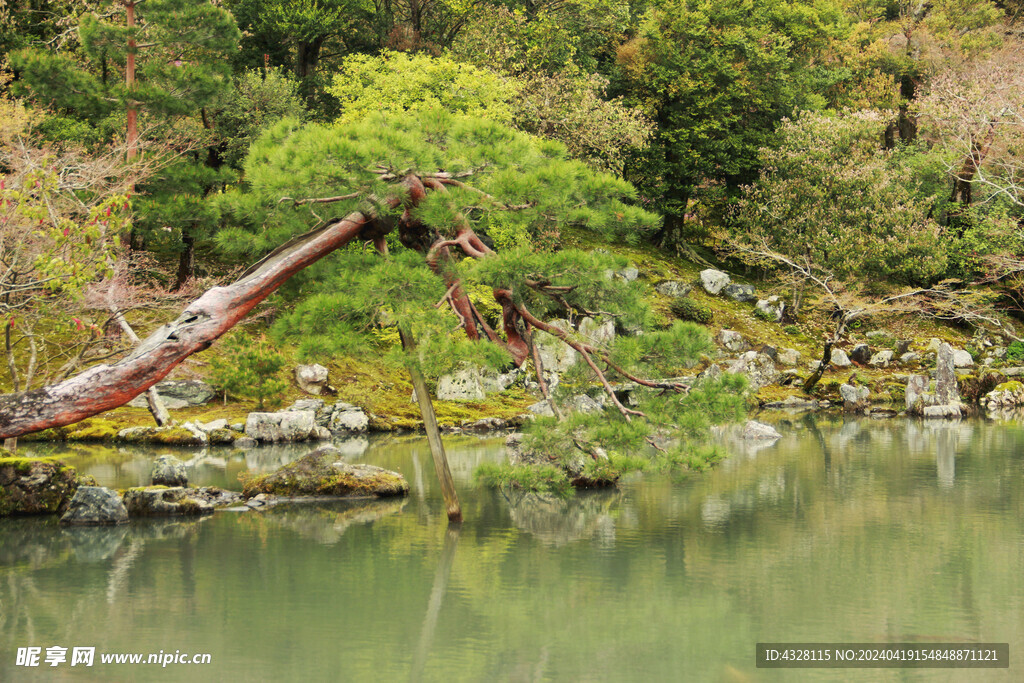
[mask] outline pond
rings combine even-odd
[[[413,487],[408,500],[279,507],[262,512],[224,512],[193,522],[139,522],[115,529],[60,529],[52,519],[0,520],[0,680],[516,680],[1021,680],[1019,658],[1024,656],[1024,427],[1016,423],[888,421],[820,417],[774,421],[785,437],[770,446],[719,437],[734,454],[712,471],[680,481],[649,475],[632,477],[617,489],[563,500],[481,490],[472,483],[472,471],[480,462],[502,459],[501,439],[454,438],[447,445],[467,522],[449,530],[425,441],[417,437],[345,441],[345,457],[401,471]],[[1012,668],[991,670],[820,669],[799,671],[755,669],[754,644],[761,642],[1009,642]],[[271,470],[309,449],[266,447],[242,453],[229,450],[186,453],[194,483],[237,487],[238,472]],[[111,487],[145,484],[155,450],[45,446]],[[210,664],[101,664],[100,653],[173,653],[210,653]],[[68,647],[68,661],[53,669],[16,667],[15,651],[24,646]],[[96,647],[94,667],[68,666],[73,647]]]

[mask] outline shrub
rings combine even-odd
[[[713,313],[710,308],[692,299],[686,298],[680,298],[673,301],[670,307],[672,314],[677,318],[681,320],[690,321],[708,325],[713,319]]]
[[[1007,346],[1006,359],[1008,361],[1015,362],[1024,360],[1024,343],[1018,341],[1014,341]]]
[[[275,408],[282,403],[282,395],[287,388],[287,381],[278,376],[285,364],[285,358],[273,348],[263,335],[258,340],[236,334],[225,343],[224,354],[211,360],[212,373],[210,378],[213,384],[223,392],[226,400],[228,394],[256,399],[260,410],[264,409],[265,404]]]

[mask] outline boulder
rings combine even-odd
[[[798,396],[789,396],[781,401],[769,402],[764,405],[765,408],[774,409],[778,409],[794,411],[803,410],[814,410],[820,407],[818,400],[802,398]]]
[[[555,336],[542,332],[536,332],[534,337],[544,370],[551,372],[565,372],[577,363],[577,352]],[[569,333],[573,331],[568,322],[557,318],[549,324]]]
[[[775,383],[779,375],[774,363],[769,356],[753,351],[748,351],[742,355],[728,367],[728,372],[745,374],[748,378],[751,388],[755,391],[761,388]]]
[[[777,360],[779,364],[791,367],[799,364],[801,355],[798,351],[789,348],[778,351]],[[833,356],[835,355],[835,351],[833,351]]]
[[[935,377],[936,381],[935,392],[938,404],[960,404],[959,388],[955,372],[955,360],[953,348],[947,343],[941,343],[937,352]]]
[[[210,434],[216,431],[227,429],[228,426],[227,419],[220,419],[214,420],[208,423],[204,423],[197,421],[193,423],[198,429],[208,434]]]
[[[704,370],[699,373],[696,378],[697,381],[713,381],[719,379],[723,372],[721,368],[718,364],[711,364]]]
[[[847,368],[852,366],[852,361],[845,351],[841,349],[833,348],[830,363],[833,366],[839,368]]]
[[[409,490],[408,482],[400,474],[367,464],[349,464],[342,461],[343,453],[333,446],[323,446],[272,473],[249,479],[244,485],[243,495],[247,500],[262,493],[279,496],[386,497],[407,495]]]
[[[283,411],[274,413],[258,412],[248,413],[245,425],[245,435],[258,441],[269,442],[284,442],[305,441],[313,435],[316,424],[316,414],[312,411]]]
[[[871,350],[868,344],[862,343],[854,346],[849,355],[849,359],[853,362],[861,365],[865,365],[869,363],[872,356]]]
[[[912,340],[897,340],[895,348],[895,356],[901,356],[909,351],[912,344]]]
[[[595,320],[589,317],[584,317],[579,323],[578,327],[579,333],[583,340],[592,345],[605,346],[611,343],[615,337],[615,327],[614,320],[610,319],[604,319],[600,321]]]
[[[121,430],[117,434],[117,439],[129,443],[183,446],[204,446],[210,441],[207,434],[191,423],[186,423],[178,426],[160,427],[131,427]]]
[[[767,320],[778,322],[782,320],[785,304],[778,296],[772,296],[766,299],[758,300],[755,306],[756,313]]]
[[[525,383],[526,372],[520,368],[515,368],[507,373],[498,373],[491,371],[485,371],[481,376],[481,381],[485,394],[499,393],[505,391],[510,387],[518,383],[521,385]],[[610,333],[614,336],[614,324]]]
[[[169,455],[163,455],[158,457],[151,474],[151,484],[156,485],[175,487],[183,487],[188,485],[188,478],[185,465],[176,457]]]
[[[214,506],[208,502],[194,495],[195,490],[183,487],[169,487],[156,486],[129,488],[122,499],[130,517],[191,516],[207,514],[214,512]]]
[[[363,410],[351,404],[338,402],[335,406],[330,418],[328,429],[330,433],[337,432],[342,432],[351,434],[356,433],[364,433],[368,430],[369,418]]]
[[[928,352],[933,353],[937,353],[942,343],[938,338],[931,338],[928,343],[925,349]]]
[[[603,409],[602,405],[592,398],[584,394],[580,394],[572,397],[569,403],[571,411],[587,414],[591,414],[600,413]]]
[[[167,408],[172,410],[204,405],[214,398],[216,393],[213,387],[205,382],[198,380],[167,380],[158,383],[156,386],[158,394]],[[129,402],[128,406],[143,408],[147,408],[146,395],[142,394]]]
[[[74,469],[57,460],[34,460],[26,458],[0,456],[0,517],[11,515],[60,514],[65,512],[79,485],[79,477]]]
[[[534,415],[542,417],[554,417],[555,415],[549,400],[545,400],[528,406],[528,410]]]
[[[924,396],[928,391],[930,382],[928,376],[918,375],[910,375],[905,389],[905,406],[908,412],[920,414],[923,410],[923,405],[920,404]]]
[[[975,364],[973,358],[969,352],[965,350],[954,350],[953,355],[953,359],[954,367],[961,368],[973,367]]]
[[[749,348],[749,345],[745,338],[738,332],[726,329],[721,329],[714,339],[725,349],[732,352],[740,352]]]
[[[713,269],[705,269],[699,273],[701,285],[708,294],[714,295],[718,295],[726,285],[730,284],[730,279],[729,275],[721,271]]]
[[[959,404],[941,404],[939,405],[925,406],[923,410],[923,416],[926,418],[959,418],[962,414],[961,408]]]
[[[782,436],[775,428],[767,424],[751,420],[745,424],[741,434],[741,438],[746,439],[776,439]]]
[[[455,373],[441,376],[437,382],[436,395],[439,400],[480,401],[486,399],[481,372],[476,368],[464,368]]]
[[[893,359],[893,351],[886,349],[887,350],[882,350],[872,355],[868,363],[873,367],[887,368]]]
[[[663,295],[673,298],[680,298],[686,296],[692,289],[692,285],[678,280],[673,280],[660,283],[655,287],[656,291]]]
[[[755,289],[753,285],[748,285],[731,283],[727,285],[722,289],[722,293],[726,296],[738,302],[744,303],[756,300]]]
[[[296,366],[294,374],[296,383],[302,391],[315,395],[319,395],[325,391],[328,387],[328,378],[329,372],[327,368],[318,364]]]
[[[907,352],[900,355],[899,360],[901,365],[907,365],[915,363],[920,360],[920,354],[913,352]]]
[[[96,486],[80,486],[71,500],[67,510],[60,520],[61,525],[75,526],[84,525],[114,525],[125,524],[129,521],[128,512],[119,494],[112,489]]]
[[[839,389],[840,395],[843,401],[844,410],[851,411],[860,411],[867,407],[867,400],[870,394],[868,387],[860,387],[843,383]]]
[[[865,335],[869,341],[879,342],[881,340],[885,340],[890,338],[891,334],[886,330],[873,330],[866,333]]]
[[[1014,380],[1001,383],[986,394],[979,401],[982,406],[989,410],[1013,407],[1024,405],[1024,384],[1018,381]]]
[[[775,347],[765,344],[756,350],[760,353],[766,355],[774,361],[772,362],[778,362],[778,351]]]

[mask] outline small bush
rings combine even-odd
[[[680,298],[673,301],[670,306],[670,310],[675,317],[681,320],[696,322],[702,324],[710,324],[713,318],[713,313],[710,308],[694,300],[687,298]]]
[[[225,393],[225,399],[228,394],[257,399],[260,411],[266,406],[276,407],[281,404],[283,395],[288,386],[288,382],[279,376],[286,362],[284,356],[277,352],[262,335],[258,340],[236,335],[225,342],[223,356],[211,359],[211,380],[214,385]]]
[[[795,325],[790,324],[783,327],[782,330],[784,333],[790,336],[797,336],[801,335],[800,329]]]
[[[1007,346],[1006,357],[1006,361],[1016,362],[1024,360],[1024,344],[1020,341],[1014,341]]]

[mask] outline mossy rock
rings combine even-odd
[[[50,514],[63,514],[81,482],[76,470],[62,462],[51,458],[23,458],[7,456],[0,458],[0,516]]]
[[[204,441],[194,433],[182,427],[161,428],[157,427],[135,427],[122,430],[118,433],[118,440],[133,443],[183,446],[200,446],[205,445]]]
[[[1017,393],[1024,391],[1024,385],[1019,381],[1014,380],[1004,382],[996,386],[993,391]]]
[[[123,493],[123,500],[130,516],[135,517],[183,516],[193,516],[212,513],[214,509],[212,505],[193,496],[195,490],[183,487],[150,486],[130,488]]]
[[[967,402],[976,402],[982,397],[1001,386],[1009,384],[1020,386],[1020,382],[1008,382],[1006,377],[1002,373],[990,371],[980,375],[970,375],[966,377],[959,378],[960,396]]]
[[[380,497],[403,496],[408,494],[409,487],[403,475],[374,466],[362,464],[349,464],[342,461],[342,452],[332,446],[323,446],[272,473],[248,479],[244,484],[243,497],[249,499],[261,493],[290,497],[316,496],[365,497],[373,496]]]
[[[91,418],[69,426],[65,428],[64,439],[68,441],[84,441],[88,442],[97,441],[113,441],[117,436],[119,429],[118,425],[106,419]]]

